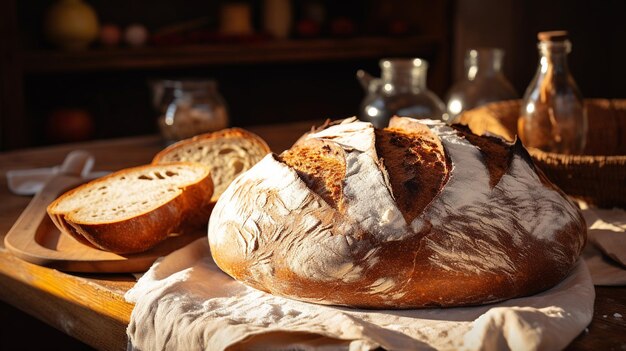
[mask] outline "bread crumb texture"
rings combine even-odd
[[[150,211],[169,201],[182,193],[182,188],[195,182],[206,174],[207,170],[203,168],[192,168],[180,166],[158,166],[119,172],[99,181],[82,186],[70,196],[59,202],[55,209],[59,212],[71,213],[72,219],[76,221],[95,223],[103,223],[131,218]]]
[[[80,242],[104,250],[119,253],[134,253],[148,250],[171,235],[181,233],[188,229],[196,228],[207,223],[210,213],[213,188],[209,167],[196,163],[174,163],[162,165],[147,165],[124,169],[75,188],[61,195],[47,207],[47,211],[54,224],[62,231],[71,235]]]
[[[238,128],[230,128],[216,132],[199,135],[192,138],[180,141],[163,150],[155,156],[153,163],[160,164],[175,162],[197,162],[210,167],[215,188],[212,201],[216,201],[230,183],[240,174],[250,168],[270,152],[270,148],[261,137],[244,129]]]

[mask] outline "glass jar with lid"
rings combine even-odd
[[[376,128],[383,128],[387,126],[390,118],[395,115],[420,119],[424,118],[442,120],[446,120],[445,106],[439,97],[427,87],[427,77],[428,61],[418,58],[398,58],[394,59],[383,59],[379,61],[382,73],[380,78],[376,78],[361,70],[357,71],[357,76],[366,93],[359,110],[359,119],[373,123]]]
[[[168,144],[200,134],[220,130],[229,126],[229,117],[226,102],[218,90],[216,81],[210,80],[184,79],[186,80],[163,80],[152,83],[154,102],[159,112],[158,125],[162,135]]]

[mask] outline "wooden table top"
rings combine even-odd
[[[109,140],[0,153],[0,278],[0,300],[16,307],[77,339],[98,349],[109,350],[125,350],[127,345],[126,329],[133,306],[123,300],[123,294],[134,285],[135,278],[128,274],[71,274],[31,264],[12,255],[4,246],[4,237],[32,197],[14,195],[7,188],[6,170],[58,166],[70,151],[77,149],[87,150],[95,156],[96,161],[95,170],[114,170],[149,163],[152,157],[164,147],[159,136],[144,136],[123,139]],[[592,323],[568,348],[574,350],[626,350],[626,318],[615,318],[614,313],[626,314],[626,287],[596,287],[595,311]],[[274,152],[279,152],[289,147],[301,135],[315,125],[319,125],[320,121],[314,121],[248,128],[266,140]]]

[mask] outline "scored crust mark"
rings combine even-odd
[[[512,145],[499,138],[494,136],[484,135],[480,136],[472,133],[470,129],[466,126],[457,124],[452,126],[458,132],[470,143],[475,146],[480,150],[489,173],[490,179],[489,183],[492,188],[496,186],[502,177],[508,170],[513,156]]]
[[[394,198],[407,223],[411,223],[424,209],[440,191],[446,181],[450,167],[443,152],[443,148],[436,138],[428,128],[415,132],[408,132],[404,130],[395,128],[376,129],[376,151],[384,166],[387,170]]]
[[[346,162],[343,148],[335,143],[318,139],[309,139],[301,141],[290,149],[285,151],[278,157],[278,161],[282,162],[294,169],[298,175],[312,191],[316,193],[332,207],[336,209],[342,209],[343,180],[346,174]]]
[[[536,173],[542,185],[560,193],[563,197],[567,198],[566,194],[548,178],[542,170],[537,166],[528,152],[524,147],[520,139],[517,137],[512,146],[512,152],[520,156]]]

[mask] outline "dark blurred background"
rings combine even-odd
[[[55,142],[50,135],[50,119],[57,117],[59,110],[74,112],[74,119],[82,121],[85,114],[95,129],[90,138],[109,138],[158,132],[148,80],[169,78],[204,78],[217,80],[220,92],[228,104],[232,125],[241,126],[313,119],[349,117],[355,114],[364,92],[354,76],[360,67],[378,75],[378,60],[385,56],[420,56],[432,61],[432,87],[442,93],[449,81],[452,5],[449,1],[290,1],[291,27],[286,38],[274,38],[263,30],[263,1],[167,1],[85,0],[97,14],[100,25],[113,24],[123,33],[120,43],[109,48],[96,39],[86,50],[66,51],[47,41],[45,19],[51,5],[64,0],[10,1],[1,4],[2,46],[0,112],[2,135],[1,143],[4,149],[44,145]],[[220,35],[221,7],[241,3],[249,7],[252,32],[244,35]],[[131,47],[124,39],[124,31],[133,24],[140,24],[150,34],[143,46]],[[78,117],[77,109],[84,112]]]
[[[560,29],[569,31],[573,47],[569,66],[585,97],[626,98],[625,38],[626,25],[621,17],[626,13],[626,3],[622,1],[580,1],[446,0],[288,1],[291,25],[286,39],[276,39],[263,30],[263,0],[242,1],[190,0],[179,2],[164,0],[82,0],[95,10],[101,30],[105,24],[112,24],[121,36],[117,44],[106,46],[98,37],[84,50],[67,52],[47,39],[48,28],[44,24],[51,6],[58,2],[79,0],[3,0],[0,7],[0,151],[56,143],[157,133],[156,112],[151,100],[150,79],[189,77],[215,79],[230,111],[231,124],[237,126],[329,118],[342,118],[355,115],[364,93],[354,75],[359,68],[378,76],[378,59],[388,56],[424,58],[429,61],[428,86],[443,99],[450,86],[462,76],[464,51],[472,47],[499,47],[505,50],[504,72],[521,96],[532,77],[537,65],[536,35],[538,31]],[[243,2],[250,11],[251,32],[247,35],[231,37],[219,35],[221,6]],[[139,47],[131,47],[124,39],[125,32],[131,24],[138,24],[148,33]],[[59,125],[70,125],[74,128],[63,135],[55,135]]]

